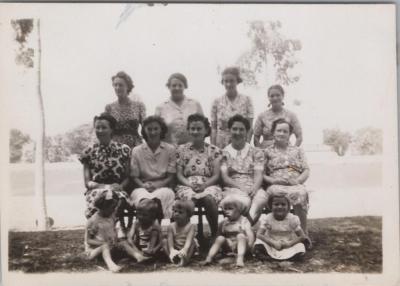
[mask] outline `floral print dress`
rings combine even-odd
[[[204,142],[204,148],[199,151],[194,148],[192,142],[178,146],[177,153],[177,165],[181,167],[183,171],[183,175],[189,180],[191,184],[200,185],[206,182],[213,174],[213,164],[215,160],[220,160],[222,154],[219,148],[213,145]],[[178,185],[176,188],[176,197],[183,200],[190,199],[196,194],[192,188],[182,185]],[[222,191],[220,187],[216,185],[208,187],[203,191],[204,195],[211,195],[217,203],[222,199]]]
[[[90,218],[97,210],[94,206],[94,202],[99,195],[109,189],[107,185],[118,184],[122,183],[126,176],[126,170],[129,166],[130,158],[130,150],[129,146],[113,141],[112,141],[107,145],[103,145],[99,143],[95,143],[85,149],[79,159],[82,164],[88,164],[91,175],[91,180],[97,183],[105,185],[105,187],[101,187],[86,191],[85,193],[87,206],[85,213],[86,218]],[[116,192],[119,198],[127,198],[126,192],[122,190],[117,190]]]
[[[243,116],[248,119],[254,119],[254,111],[252,102],[250,97],[240,94],[238,94],[236,98],[232,101],[225,95],[222,96],[214,100],[211,110],[211,123],[213,127],[217,129],[216,138],[216,144],[220,149],[225,148],[230,142],[230,133],[228,127],[228,119],[235,115],[239,114]]]
[[[304,152],[301,148],[294,146],[288,146],[284,152],[274,146],[270,146],[263,151],[266,159],[266,174],[273,178],[290,179],[296,179],[305,169],[309,169]],[[308,210],[308,192],[303,184],[300,184],[291,186],[281,185],[270,185],[267,190],[267,195],[276,194],[283,194],[287,196],[292,205],[301,205],[304,210]]]
[[[125,144],[132,148],[141,144],[142,143],[142,139],[138,132],[139,125],[140,125],[146,116],[145,106],[142,102],[129,100],[127,105],[122,105],[117,101],[110,104],[106,105],[105,112],[113,116],[117,121],[116,129],[114,130],[113,139],[118,142]]]

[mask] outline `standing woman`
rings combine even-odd
[[[142,139],[138,132],[138,127],[142,122],[146,115],[145,107],[143,103],[139,101],[133,101],[128,96],[134,87],[131,77],[122,70],[112,77],[112,84],[118,99],[114,102],[106,105],[105,111],[114,117],[117,121],[117,123],[113,139],[118,142],[125,144],[132,148],[142,143]]]
[[[293,132],[296,138],[295,146],[300,146],[302,142],[302,129],[299,121],[296,114],[284,108],[284,101],[283,103],[284,95],[284,91],[281,85],[272,85],[268,90],[268,96],[269,104],[270,108],[260,114],[257,118],[254,128],[254,146],[259,147],[263,149],[273,144],[273,132],[271,131],[272,127],[272,122],[280,118],[284,119],[291,124],[293,128]],[[263,139],[261,143],[260,142],[261,135]]]
[[[170,187],[175,177],[176,169],[176,152],[174,146],[163,141],[168,130],[166,125],[163,119],[157,116],[149,116],[143,122],[142,135],[145,141],[140,145],[132,149],[130,169],[131,167],[131,176],[136,186],[130,196],[130,204],[136,207],[142,199],[152,199],[156,198],[160,200],[164,218],[171,218],[172,212],[172,207],[175,197],[174,191]]]
[[[118,195],[120,201],[121,211],[125,204],[125,200],[128,196],[126,190],[129,183],[129,168],[130,150],[129,146],[113,141],[112,137],[116,124],[116,120],[107,113],[104,113],[94,118],[94,127],[96,135],[98,141],[85,149],[79,159],[84,167],[84,181],[86,189],[85,193],[87,206],[85,213],[86,218],[89,219],[97,210],[94,205],[97,198],[105,191],[110,190]],[[120,218],[123,225],[123,218]],[[117,214],[122,216],[122,213]]]
[[[216,238],[218,226],[218,204],[222,197],[222,189],[217,185],[220,174],[220,166],[221,152],[219,148],[205,142],[205,138],[210,135],[210,124],[207,118],[200,114],[193,114],[188,117],[188,124],[187,128],[191,137],[191,142],[178,146],[177,155],[177,173],[178,185],[176,188],[176,195],[178,199],[187,200],[191,200],[204,206],[206,212],[206,216],[209,223],[212,238]]]
[[[250,142],[252,135],[252,131],[251,127],[253,123],[254,111],[252,102],[250,98],[237,92],[237,85],[242,82],[242,78],[240,76],[239,68],[235,67],[227,67],[222,73],[222,83],[226,90],[226,94],[214,100],[211,110],[211,125],[212,129],[211,136],[211,143],[222,149],[230,143],[230,131],[228,127],[228,119],[235,115],[240,114],[250,122],[250,129],[247,135],[246,141]]]
[[[188,116],[195,113],[204,114],[200,104],[196,100],[189,98],[184,94],[184,90],[188,87],[187,79],[182,73],[174,73],[169,78],[166,85],[170,92],[170,99],[167,101],[156,107],[155,115],[163,118],[168,127],[168,132],[165,139],[166,142],[176,145],[187,143],[190,139],[190,137],[186,129]]]

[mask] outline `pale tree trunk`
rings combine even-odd
[[[44,159],[45,128],[45,120],[43,100],[41,90],[41,44],[40,25],[40,21],[38,18],[37,23],[37,35],[38,39],[37,58],[37,91],[39,124],[36,133],[35,164],[35,188],[36,210],[37,226],[38,230],[46,230],[49,228],[49,224],[47,218],[46,196],[45,193],[45,182]]]

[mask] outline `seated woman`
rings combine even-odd
[[[164,218],[171,218],[172,212],[172,206],[174,202],[175,196],[174,192],[170,187],[175,177],[176,169],[176,152],[174,146],[162,141],[164,139],[168,129],[163,119],[157,116],[149,116],[143,122],[142,135],[145,141],[140,145],[133,148],[131,156],[131,176],[136,187],[132,192],[129,200],[131,205],[137,206],[140,201],[144,198],[152,199],[157,198],[160,200]]]
[[[246,142],[247,137],[247,133],[250,129],[250,124],[247,119],[240,115],[235,115],[228,120],[228,125],[231,135],[231,143],[223,149],[223,157],[221,163],[221,172],[224,185],[223,192],[223,197],[233,196],[244,204],[249,212],[250,217],[247,215],[252,224],[259,218],[254,215],[260,213],[262,208],[267,203],[267,198],[265,190],[261,188],[263,179],[264,163],[264,156],[262,151],[252,146]]]
[[[205,138],[210,135],[210,124],[207,118],[202,115],[197,113],[189,116],[187,126],[188,132],[191,138],[191,142],[179,146],[177,152],[177,173],[178,185],[176,188],[176,195],[178,199],[191,199],[195,202],[205,206],[206,216],[210,226],[211,233],[211,237],[215,238],[218,227],[218,203],[222,198],[222,190],[217,184],[220,173],[220,166],[221,152],[219,148],[204,142]]]
[[[307,190],[303,184],[309,176],[309,168],[303,150],[299,147],[289,145],[289,138],[293,131],[292,125],[283,119],[278,119],[273,122],[272,127],[272,132],[274,136],[274,144],[264,150],[266,161],[266,173],[263,180],[270,185],[267,189],[267,195],[285,195],[289,200],[294,210],[294,214],[298,216],[300,220],[301,226],[306,235],[308,236],[307,227],[308,195]]]
[[[85,149],[79,159],[82,163],[84,167],[84,179],[86,190],[85,194],[87,206],[85,213],[86,218],[89,219],[97,210],[94,206],[95,199],[108,189],[117,194],[120,199],[120,205],[118,215],[120,218],[122,226],[124,226],[122,214],[122,210],[126,202],[127,195],[126,190],[129,183],[129,171],[130,149],[127,145],[115,142],[111,139],[116,125],[116,120],[109,114],[104,113],[94,118],[94,128],[98,141]]]

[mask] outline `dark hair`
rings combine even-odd
[[[238,67],[228,67],[224,69],[222,73],[222,78],[225,75],[229,74],[235,76],[237,80],[237,83],[241,83],[243,81],[240,75],[240,71]],[[223,78],[221,81],[222,85],[223,83]]]
[[[195,207],[195,206],[192,200],[176,200],[173,206],[173,209],[179,209],[183,210],[187,213],[189,218],[193,215]]]
[[[274,194],[270,195],[267,201],[267,205],[270,211],[271,209],[272,211],[272,207],[273,199],[276,198],[282,198],[286,199],[286,202],[287,200],[289,211],[291,207],[291,205],[290,201],[285,195],[281,194]]]
[[[189,130],[191,122],[202,122],[204,126],[207,131],[205,135],[205,137],[206,137],[210,136],[211,132],[211,126],[209,121],[208,118],[203,115],[199,113],[190,114],[187,120],[187,130]]]
[[[268,88],[268,90],[267,94],[269,95],[269,94],[272,89],[276,89],[280,91],[282,94],[283,95],[285,94],[284,90],[282,86],[278,84],[274,85],[273,85]]]
[[[171,80],[173,79],[177,79],[181,81],[182,82],[183,82],[185,88],[188,88],[188,84],[187,79],[182,73],[174,73],[170,75],[167,81],[166,86],[169,87],[170,85]]]
[[[99,115],[100,116],[95,116],[93,120],[93,125],[95,125],[96,121],[101,120],[105,120],[109,122],[109,125],[113,132],[115,130],[117,122],[115,118],[111,115],[108,113],[104,112]]]
[[[99,196],[98,196],[94,202],[94,206],[99,210],[103,210],[113,206],[116,206],[118,202],[119,199],[117,194],[114,192],[112,192],[112,197],[111,199],[107,199],[106,197],[107,195],[107,191],[105,191]]]
[[[272,124],[271,131],[272,135],[274,133],[276,128],[278,124],[287,124],[289,127],[289,133],[292,134],[293,132],[293,127],[289,122],[282,118],[281,118],[274,120]]]
[[[147,211],[150,214],[152,219],[157,219],[158,215],[159,207],[157,203],[154,199],[141,199],[136,207],[137,212],[138,211],[143,211],[143,210]]]
[[[115,78],[120,78],[124,80],[127,86],[127,90],[128,94],[131,92],[134,87],[134,86],[133,82],[131,78],[128,74],[123,71],[121,71],[116,74],[117,75],[112,76],[112,82],[113,82]]]
[[[160,139],[162,140],[166,138],[165,137],[168,131],[168,128],[164,120],[159,116],[152,115],[154,116],[149,116],[147,117],[143,120],[141,132],[143,139],[147,141],[147,135],[145,129],[146,126],[153,122],[157,122],[160,125],[161,129]]]
[[[228,119],[228,128],[231,129],[231,128],[235,122],[239,122],[243,123],[246,129],[246,131],[249,131],[250,129],[250,123],[248,119],[243,116],[239,114],[237,114]]]

